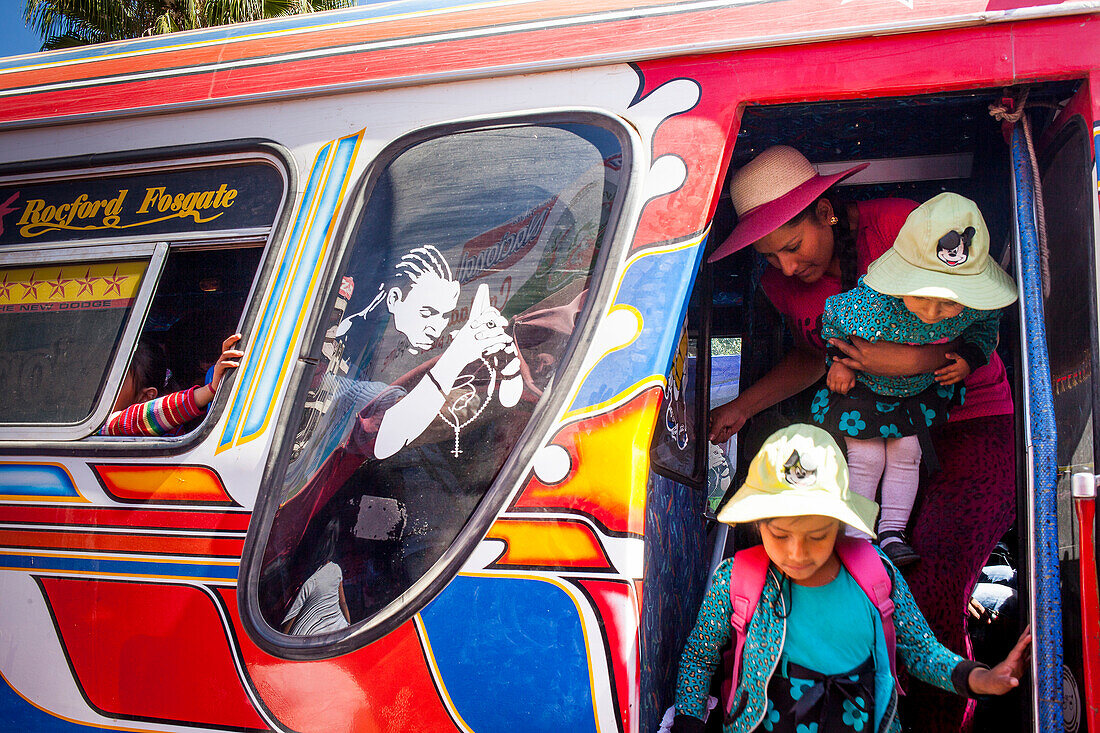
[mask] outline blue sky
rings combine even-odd
[[[41,40],[39,36],[25,27],[22,16],[25,0],[0,0],[0,56],[8,56],[39,51]]]

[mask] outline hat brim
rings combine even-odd
[[[708,262],[713,263],[742,249],[784,225],[823,194],[826,190],[836,183],[866,168],[870,163],[862,163],[847,170],[825,176],[817,175],[779,198],[759,206],[740,216],[736,225],[730,234],[708,258]]]
[[[992,259],[981,273],[970,275],[959,275],[930,270],[915,266],[904,259],[896,249],[890,249],[870,265],[864,280],[865,285],[879,292],[897,297],[908,296],[941,298],[954,301],[968,307],[980,310],[995,310],[1009,305],[1017,300],[1016,283]]]
[[[835,518],[872,537],[876,536],[873,529],[879,506],[873,501],[853,492],[849,492],[847,503],[823,491],[800,491],[776,492],[762,491],[744,484],[716,516],[719,521],[731,524],[744,523],[775,517],[821,515]]]

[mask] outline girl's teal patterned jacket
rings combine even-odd
[[[766,688],[779,662],[786,631],[781,604],[779,571],[772,564],[759,602],[749,624],[741,665],[741,681],[735,693],[732,719],[724,722],[723,733],[744,733],[755,730],[763,719],[767,707]],[[729,583],[732,559],[728,559],[719,566],[701,607],[696,624],[687,641],[681,658],[676,695],[676,712],[681,715],[702,719],[712,677],[721,664],[721,653],[731,638]],[[896,652],[900,660],[914,676],[936,686],[965,696],[970,694],[967,680],[971,670],[982,665],[965,659],[943,647],[933,635],[900,573],[892,565],[888,565],[893,581],[892,599],[895,605]],[[900,733],[901,725],[896,715],[897,693],[893,685],[877,686],[876,694],[889,688],[889,699],[883,710],[878,733]],[[877,624],[880,648],[886,649],[881,625]],[[713,714],[724,714],[724,699]],[[773,613],[772,608],[781,609],[779,614]]]

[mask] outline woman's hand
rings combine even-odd
[[[919,346],[882,341],[871,341],[853,336],[850,343],[837,339],[830,339],[829,344],[842,352],[844,356],[837,357],[833,360],[851,369],[879,376],[905,376],[933,371],[945,365],[946,353],[956,347],[952,343],[924,345]]]
[[[709,440],[714,443],[723,443],[742,428],[746,421],[780,401],[798,393],[815,383],[824,373],[824,354],[815,350],[797,347],[792,349],[766,374],[742,392],[734,400],[711,410]]]
[[[937,383],[941,385],[950,385],[963,381],[972,371],[967,361],[954,352],[950,352],[945,355],[950,362],[947,366],[942,367],[934,372],[934,378]]]
[[[1032,639],[1029,626],[1021,635],[1017,643],[1003,662],[990,669],[976,668],[971,671],[968,678],[968,685],[972,693],[983,695],[1002,695],[1017,687],[1029,657],[1029,646]]]
[[[967,613],[969,617],[977,621],[984,621],[987,625],[996,620],[999,614],[995,611],[988,609],[975,598],[971,597],[968,602]]]
[[[856,372],[843,364],[834,361],[829,369],[826,380],[826,385],[830,391],[840,394],[845,395],[855,386],[856,376]]]
[[[719,444],[724,442],[741,429],[747,420],[756,414],[747,406],[742,398],[738,397],[731,401],[711,410],[710,415],[710,424],[709,439],[712,443]]]

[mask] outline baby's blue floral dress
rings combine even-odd
[[[884,377],[858,371],[855,385],[846,396],[822,387],[815,393],[811,405],[811,417],[814,423],[839,436],[861,439],[901,437],[920,434],[947,421],[951,409],[963,403],[966,389],[962,384],[938,385],[932,372],[896,377]],[[945,342],[960,338],[962,342],[957,351],[973,371],[987,362],[997,342],[1000,312],[965,308],[959,315],[935,324],[923,323],[905,307],[901,299],[880,293],[866,286],[861,277],[855,289],[827,298],[821,329],[821,337],[826,344],[831,337],[847,341],[854,335],[868,340],[921,345]],[[838,352],[830,348],[827,352],[827,367]]]

